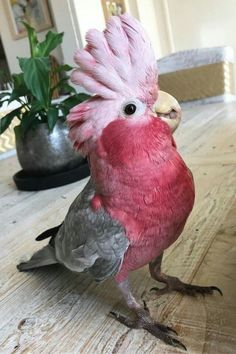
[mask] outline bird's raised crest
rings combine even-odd
[[[89,149],[87,142],[91,139],[96,140],[100,135],[103,129],[112,121],[118,118],[122,101],[124,101],[129,98],[137,98],[151,107],[157,98],[157,70],[155,57],[149,39],[140,23],[135,19],[127,14],[119,16],[112,16],[107,23],[106,28],[103,32],[93,29],[88,31],[86,38],[87,44],[85,48],[77,50],[74,57],[75,62],[79,66],[72,74],[71,78],[73,82],[84,87],[86,90],[95,95],[94,97],[72,109],[67,119],[70,129],[70,138],[74,143],[74,147],[86,155]]]
[[[156,85],[157,77],[156,62],[153,50],[149,39],[141,25],[137,20],[127,14],[119,16],[112,16],[107,23],[106,28],[103,32],[93,29],[88,31],[86,36],[87,46],[83,49],[77,50],[74,57],[75,62],[80,66],[72,73],[72,81],[77,84],[82,86],[90,92],[98,95],[106,99],[114,99],[120,94],[124,95],[141,96],[149,92],[153,85]]]

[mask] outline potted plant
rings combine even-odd
[[[38,178],[52,175],[55,180],[55,173],[63,173],[74,168],[84,162],[83,157],[74,151],[67,135],[68,131],[65,123],[66,117],[72,107],[90,97],[90,96],[84,93],[79,93],[68,83],[68,76],[62,74],[73,69],[71,66],[65,64],[56,66],[52,65],[50,53],[62,43],[63,33],[56,33],[49,31],[43,41],[39,42],[36,32],[33,28],[26,23],[23,23],[27,30],[30,48],[30,58],[18,58],[21,73],[11,75],[12,86],[12,90],[0,93],[0,107],[4,104],[8,104],[17,100],[18,106],[3,117],[0,121],[0,135],[12,124],[13,120],[17,119],[19,123],[14,129],[16,141],[16,148],[18,159],[22,167],[24,173],[23,177]],[[59,90],[67,95],[63,99],[54,100],[52,95]],[[53,75],[59,77],[58,82],[54,83]]]

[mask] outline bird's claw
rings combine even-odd
[[[218,292],[219,292],[220,295],[223,296],[223,293],[221,289],[215,286],[210,286],[210,287],[213,293],[214,290]]]
[[[167,331],[162,329],[160,329],[159,323],[154,323],[153,325],[148,328],[146,328],[148,332],[155,336],[156,338],[160,339],[165,343],[172,346],[177,347],[186,351],[187,351],[187,349],[185,345],[177,339],[171,335],[170,335],[169,331],[174,332],[175,334],[177,333],[168,327],[168,329]],[[161,326],[163,326],[162,324]]]
[[[110,315],[114,318],[119,322],[123,324],[129,328],[135,329],[139,329],[142,328],[146,330],[151,334],[165,343],[172,346],[177,347],[186,351],[187,350],[184,344],[178,340],[172,335],[178,335],[176,331],[173,329],[169,327],[154,321],[150,317],[148,312],[144,309],[145,310],[139,311],[137,313],[137,318],[136,320],[132,320],[124,316],[114,312],[110,312]]]
[[[203,296],[207,295],[211,295],[216,291],[222,296],[223,296],[223,292],[218,287],[214,286],[209,286],[203,287],[205,286],[199,286],[190,284],[186,284],[181,282],[180,284],[167,284],[167,286],[161,289],[160,289],[156,287],[151,288],[150,291],[155,291],[157,295],[162,295],[168,293],[172,291],[176,291],[179,292],[184,295],[187,295],[195,297],[199,294]]]

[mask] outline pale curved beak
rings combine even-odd
[[[180,106],[178,102],[174,97],[169,94],[165,92],[160,90],[159,92],[158,90],[158,98],[156,102],[155,102],[153,106],[153,110],[157,115],[159,117],[164,121],[170,126],[172,132],[174,132],[178,127],[181,120],[182,114],[182,112]]]

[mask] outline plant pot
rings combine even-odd
[[[54,127],[53,132],[49,132],[48,127],[46,123],[39,124],[35,129],[27,132],[24,137],[16,135],[16,149],[19,162],[24,172],[34,175],[44,175],[53,174],[73,169],[84,162],[84,158],[77,152],[73,150],[72,144],[68,137],[68,129],[65,123],[58,121]]]

